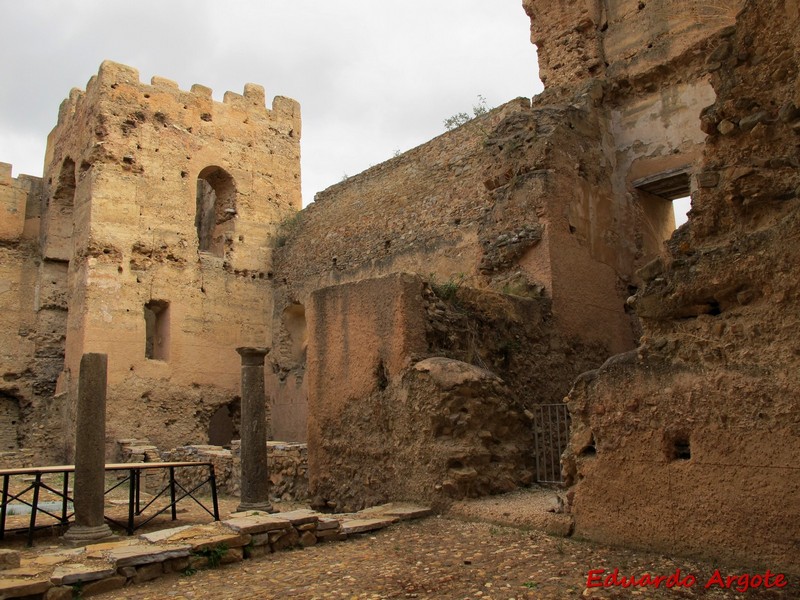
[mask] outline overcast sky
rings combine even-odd
[[[389,3],[378,0],[226,0],[0,0],[0,55],[5,60],[0,74],[0,161],[14,164],[14,174],[41,175],[47,134],[55,124],[58,107],[72,87],[83,88],[105,58],[137,68],[144,83],[156,74],[176,81],[187,91],[196,82],[212,88],[218,101],[227,89],[240,93],[247,81],[264,85],[269,102],[274,95],[288,96],[300,101],[303,120],[301,147],[304,205],[311,201],[315,193],[337,182],[444,132],[443,120],[459,111],[470,112],[480,93],[492,107],[519,96],[531,96],[541,91],[534,46],[529,42],[529,22],[518,0],[407,0]]]

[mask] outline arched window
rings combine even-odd
[[[73,236],[74,230],[73,215],[76,187],[75,164],[73,160],[67,157],[62,164],[56,185],[48,203],[46,219],[45,256],[50,259],[65,261],[71,261],[73,252]]]
[[[233,232],[233,219],[236,215],[236,189],[234,180],[225,170],[216,166],[211,166],[202,170],[198,176],[196,195],[196,211],[195,224],[197,231],[200,252],[207,252],[223,258],[231,239],[229,232]]]

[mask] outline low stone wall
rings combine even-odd
[[[38,458],[35,451],[28,449],[19,449],[12,451],[6,451],[0,452],[0,467],[7,469],[16,468],[24,468],[34,466]]]
[[[189,445],[162,452],[146,440],[119,440],[119,459],[123,462],[211,462],[214,466],[218,493],[239,497],[241,468],[240,441],[235,439],[230,449],[212,445]],[[271,483],[271,495],[274,500],[301,501],[308,499],[307,444],[276,441],[268,441],[267,446],[268,463]],[[195,469],[184,469],[178,471],[178,476],[183,485],[193,487],[200,484],[207,476],[206,471]],[[145,488],[149,490],[151,486],[163,485],[163,479],[167,476],[166,472],[157,472],[158,480],[145,482]]]
[[[234,513],[225,521],[172,528],[114,542],[97,544],[75,549],[58,549],[31,557],[22,557],[18,551],[0,550],[0,598],[27,598],[31,600],[67,600],[78,597],[86,597],[149,581],[173,573],[192,574],[198,570],[262,557],[272,552],[305,548],[319,543],[345,540],[354,535],[378,531],[399,521],[429,516],[432,512],[426,507],[386,504],[355,515],[323,515],[306,509],[272,514],[255,511]]]

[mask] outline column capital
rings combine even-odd
[[[263,366],[265,357],[270,351],[270,347],[252,347],[246,346],[236,348],[237,353],[239,353],[242,359],[242,366]]]

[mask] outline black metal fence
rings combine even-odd
[[[570,428],[570,418],[566,403],[537,405],[533,408],[534,416],[534,423],[536,470],[536,480],[540,483],[552,483],[559,484],[563,483],[560,458],[568,444]]]

